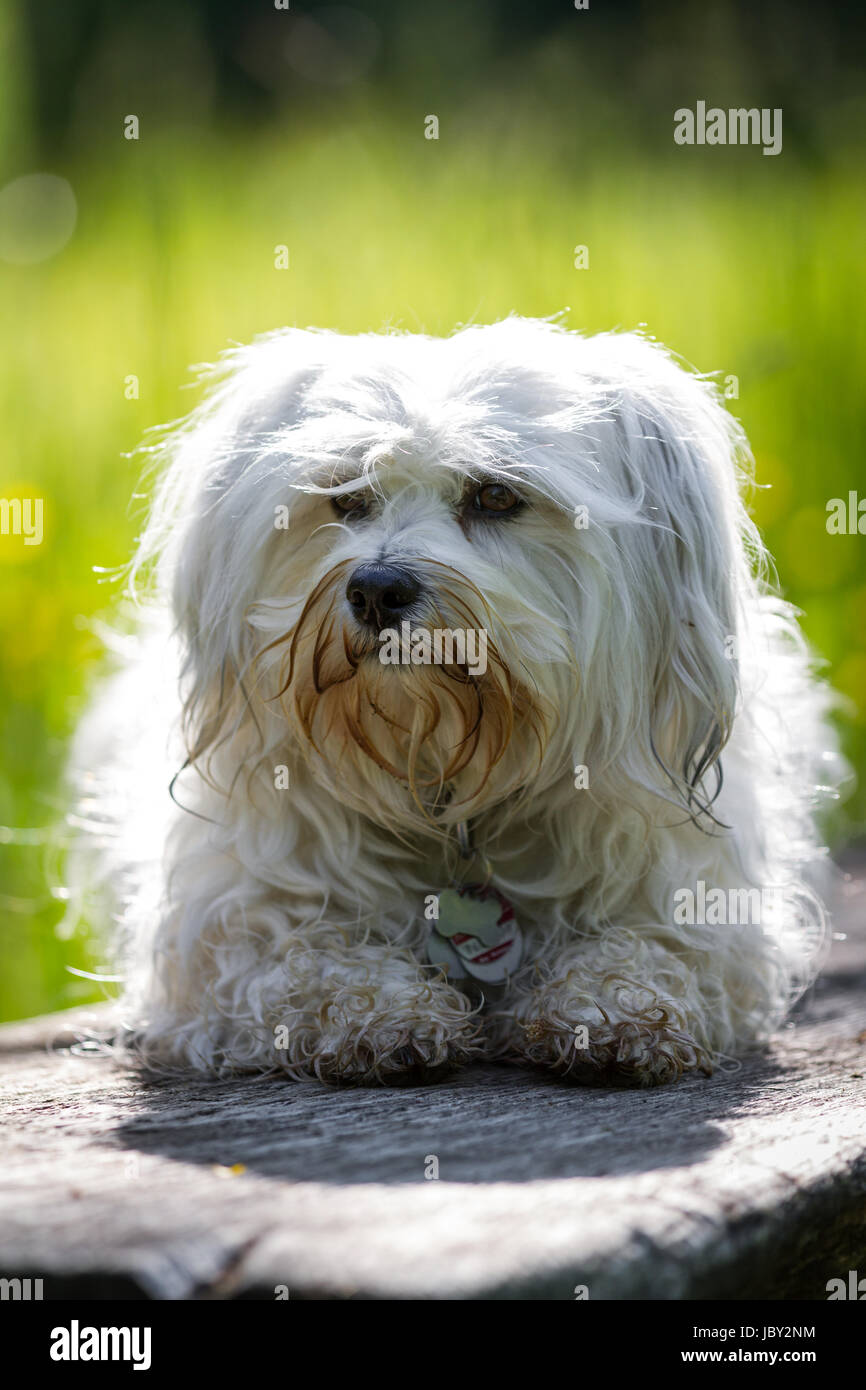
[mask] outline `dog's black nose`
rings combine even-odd
[[[421,585],[417,578],[407,570],[397,566],[376,562],[362,564],[355,569],[347,583],[346,596],[357,618],[378,630],[392,625],[404,616],[404,612],[417,598],[421,591]]]

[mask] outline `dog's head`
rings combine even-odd
[[[636,790],[677,800],[701,816],[713,798],[708,776],[728,735],[736,694],[737,597],[749,583],[742,539],[755,541],[738,499],[736,465],[743,441],[711,389],[638,334],[584,338],[546,322],[513,319],[439,339],[399,334],[352,336],[287,330],[234,353],[209,400],[170,441],[173,455],[145,548],[163,547],[187,654],[186,693],[190,757],[224,782],[241,770],[302,757],[318,783],[341,800],[394,829],[462,820],[494,805],[519,806],[586,766],[591,785],[627,800]]]

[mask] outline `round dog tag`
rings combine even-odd
[[[435,963],[447,965],[449,977],[456,980],[468,974],[482,983],[501,985],[519,964],[522,952],[522,940],[512,904],[505,896],[491,887],[475,884],[459,889],[446,889],[439,896],[439,918],[433,923],[428,945],[428,958]]]

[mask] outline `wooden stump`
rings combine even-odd
[[[0,1029],[4,1118],[0,1175],[0,1277],[43,1278],[44,1298],[292,1298],[573,1299],[584,1285],[591,1299],[826,1298],[826,1281],[866,1265],[866,884],[854,874],[840,894],[831,959],[821,979],[768,1052],[716,1073],[651,1092],[577,1089],[521,1068],[479,1067],[432,1087],[391,1090],[332,1089],[271,1079],[147,1084],[72,1043],[102,1019],[99,1010],[79,1010]]]

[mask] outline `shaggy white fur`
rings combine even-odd
[[[824,934],[813,813],[834,749],[793,611],[768,589],[763,545],[739,498],[749,461],[746,440],[709,383],[682,369],[659,347],[636,333],[582,337],[551,323],[512,318],[446,338],[282,330],[228,355],[204,404],[154,449],[167,460],[134,573],[152,576],[153,629],[97,704],[81,743],[83,762],[110,736],[109,776],[91,795],[91,819],[117,825],[109,858],[127,872],[123,915],[130,1047],[147,1067],[227,1073],[279,1069],[291,1075],[378,1082],[488,1055],[529,1060],[581,1080],[666,1081],[748,1047],[774,1028],[813,974]],[[455,880],[461,824],[489,863],[493,885],[513,902],[527,945],[503,996],[480,1006],[426,959],[425,902]],[[385,666],[346,584],[363,563],[396,565],[421,588],[407,610],[414,627],[484,630],[489,647],[483,676],[456,664]],[[681,921],[683,893],[773,888],[773,906],[757,922]]]

